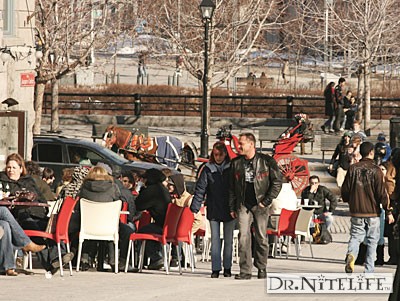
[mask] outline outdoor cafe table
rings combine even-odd
[[[300,205],[299,207],[304,209],[306,210],[317,209],[323,207],[319,205]]]
[[[0,206],[4,206],[11,207],[19,206],[36,207],[48,207],[50,206],[46,203],[32,202],[25,202],[13,201],[1,199],[0,202]]]

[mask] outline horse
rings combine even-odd
[[[103,146],[110,149],[116,147],[118,152],[122,152],[126,159],[133,161],[137,160],[162,164],[174,169],[178,169],[179,163],[184,163],[193,164],[190,161],[194,162],[194,155],[191,147],[186,144],[183,144],[178,138],[171,136],[147,137],[137,130],[130,131],[111,124],[106,129],[103,135]],[[184,155],[184,159],[182,162],[182,155]],[[189,151],[189,156],[186,152]]]

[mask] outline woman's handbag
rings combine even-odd
[[[17,191],[15,192],[15,196],[14,201],[19,202],[32,202],[36,200],[37,196],[37,194],[33,192],[27,190],[23,190],[21,191]]]

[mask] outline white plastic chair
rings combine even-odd
[[[115,273],[118,273],[118,244],[119,236],[118,232],[119,228],[119,218],[122,205],[122,201],[108,202],[95,202],[82,198],[80,200],[81,222],[81,227],[79,237],[79,245],[77,263],[76,271],[79,272],[83,240],[96,240],[113,241],[115,246]]]
[[[310,248],[311,256],[313,259],[312,242],[312,236],[309,231],[314,212],[314,210],[315,209],[311,210],[300,209],[300,211],[296,222],[295,229],[296,238],[298,241],[297,245],[299,249],[300,241],[300,236],[304,236],[305,238],[309,240],[309,244]],[[298,250],[297,255],[297,259],[299,259],[299,256],[300,250]]]

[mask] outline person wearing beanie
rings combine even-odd
[[[165,219],[168,205],[171,201],[170,195],[167,189],[163,184],[167,177],[159,170],[154,168],[150,168],[142,176],[145,187],[144,185],[140,191],[138,196],[135,201],[137,210],[141,211],[148,210],[155,223],[151,223],[141,228],[138,232],[141,233],[153,233],[162,234]],[[162,268],[164,264],[161,253],[161,246],[159,242],[149,241],[146,244],[146,253],[150,258],[150,264],[147,269],[157,270]]]

